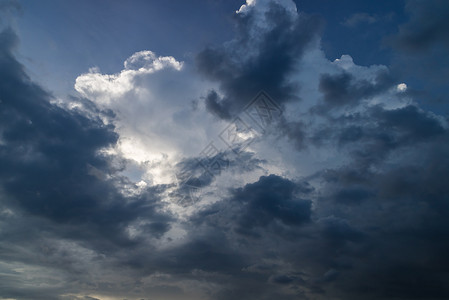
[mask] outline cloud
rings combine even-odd
[[[363,100],[372,99],[378,95],[383,94],[393,87],[396,81],[387,68],[380,66],[376,68],[375,66],[364,70],[364,76],[360,74],[354,69],[355,65],[350,57],[342,56],[342,59],[337,59],[334,63],[338,65],[342,70],[336,74],[322,74],[319,83],[319,91],[323,94],[324,102],[322,106],[315,108],[319,110],[328,110],[339,107],[346,106],[350,106],[354,107],[361,104]]]
[[[401,49],[413,52],[417,52],[424,51],[436,44],[441,44],[446,46],[447,48],[449,40],[445,32],[449,25],[448,17],[449,15],[449,4],[443,0],[439,0],[435,1],[422,2],[418,1],[408,1],[406,5],[406,10],[410,15],[410,21],[400,26],[398,35],[394,38],[394,44]]]
[[[348,54],[331,62],[312,44],[304,52],[294,54],[298,59],[295,69],[286,73],[287,82],[296,82],[302,89],[295,89],[295,96],[303,101],[280,101],[284,107],[284,117],[273,134],[279,138],[271,140],[279,146],[273,155],[292,163],[283,165],[284,174],[295,174],[301,181],[273,174],[231,191],[229,202],[220,201],[191,216],[192,226],[217,233],[227,232],[225,236],[233,252],[243,256],[252,253],[245,270],[252,275],[240,280],[238,273],[231,273],[241,282],[234,282],[232,287],[221,294],[224,300],[237,295],[251,299],[275,295],[280,298],[326,299],[330,297],[340,297],[346,299],[408,299],[414,294],[436,298],[449,293],[443,284],[444,276],[432,262],[419,260],[438,252],[436,261],[446,261],[442,255],[447,245],[438,238],[430,237],[436,227],[439,233],[445,232],[444,216],[447,212],[439,179],[448,171],[444,158],[434,152],[442,153],[447,146],[447,120],[420,107],[408,93],[409,84],[399,81],[397,74],[385,66],[375,65],[366,67],[356,65]],[[252,54],[243,42],[239,48],[231,42],[221,47],[205,49],[198,57],[199,70],[205,77],[219,82],[220,88],[208,94],[209,111],[225,119],[233,104],[229,95],[237,91],[233,75]],[[269,27],[260,21],[265,19],[260,16],[252,23],[251,14],[258,1],[243,6],[239,11],[254,28],[242,31],[247,39],[252,37],[255,27],[261,31],[260,41]],[[246,288],[255,282],[262,284],[271,283],[270,291],[261,290],[249,295]],[[441,210],[441,218],[436,218],[431,226],[424,224],[433,217],[436,206]],[[301,192],[292,193],[299,186],[311,187]],[[438,274],[428,280],[430,269]],[[406,288],[414,282],[420,282],[410,290]],[[212,61],[218,68],[206,68]],[[228,58],[227,54],[230,48],[234,56]],[[290,215],[298,224],[289,223]],[[284,215],[282,208],[288,208],[289,213]],[[432,282],[436,282],[435,290],[431,291]],[[390,272],[396,276],[390,281]],[[302,173],[291,171],[301,169]]]
[[[255,227],[268,225],[272,221],[277,220],[288,226],[298,226],[310,220],[311,208],[311,202],[306,200],[294,199],[293,193],[295,188],[294,183],[273,175],[266,177],[261,177],[258,182],[246,185],[245,187],[235,192],[233,201],[242,201],[246,207],[244,214],[241,218],[239,231],[243,231],[251,230]]]
[[[128,92],[134,91],[134,81],[140,76],[153,73],[168,68],[172,68],[179,71],[182,67],[182,62],[178,62],[172,56],[158,57],[151,51],[141,51],[135,53],[124,62],[124,70],[117,74],[109,75],[100,74],[98,69],[92,68],[89,73],[82,74],[76,78],[75,88],[82,96],[89,98],[93,98],[101,102],[106,104],[113,99],[122,96]]]
[[[252,9],[257,10],[258,14],[262,15],[269,9],[273,2],[274,4],[283,6],[286,10],[295,13],[297,12],[297,8],[295,3],[291,1],[285,1],[285,2],[277,0],[272,1],[262,0],[247,0],[245,4],[241,6],[239,10],[236,11],[237,14],[245,14]]]
[[[0,39],[4,41],[2,61],[2,92],[0,96],[2,103],[1,109],[2,143],[1,159],[3,167],[1,173],[3,191],[15,200],[10,203],[17,205],[28,213],[41,216],[58,223],[90,223],[92,227],[91,231],[97,230],[106,236],[110,235],[106,229],[111,226],[117,226],[118,231],[124,230],[118,224],[132,220],[144,205],[148,205],[149,199],[136,199],[125,204],[123,196],[115,186],[114,180],[102,180],[97,176],[93,176],[90,170],[95,169],[106,178],[113,176],[113,170],[110,165],[110,159],[102,153],[103,150],[114,145],[118,138],[111,125],[105,125],[98,119],[90,119],[77,110],[67,111],[50,103],[51,96],[40,87],[30,81],[20,64],[15,60],[11,52],[16,38],[11,30],[2,32]],[[96,196],[103,195],[103,199]]]
[[[231,119],[231,115],[227,109],[223,107],[223,105],[219,102],[221,101],[220,97],[215,90],[211,90],[207,95],[205,98],[205,102],[207,110],[216,115],[220,118],[224,119],[229,120]]]
[[[441,189],[430,183],[432,181],[438,182],[442,172],[448,172],[445,160],[431,149],[446,148],[447,132],[440,129],[439,135],[429,138],[426,144],[415,142],[413,148],[398,148],[395,155],[390,154],[389,159],[378,160],[368,169],[356,161],[340,169],[328,171],[325,176],[328,187],[323,187],[321,200],[317,202],[317,213],[326,211],[334,216],[337,215],[353,222],[352,228],[347,228],[345,223],[334,224],[324,230],[324,237],[342,252],[350,251],[346,254],[334,256],[333,267],[356,281],[338,280],[340,289],[346,290],[348,299],[355,299],[367,294],[374,298],[402,298],[407,299],[417,294],[421,297],[439,298],[448,292],[438,275],[430,280],[426,278],[430,268],[437,267],[430,262],[423,262],[419,259],[431,253],[442,253],[447,246],[437,238],[430,238],[435,230],[440,231],[447,227],[440,222],[445,222],[431,212],[435,209],[446,211],[441,216],[446,214],[447,208],[440,207],[442,198],[433,193]],[[377,155],[378,148],[371,146],[365,149],[364,156]],[[427,159],[439,161],[438,172]],[[416,280],[421,286],[410,289],[409,285]],[[382,253],[382,258],[371,257],[369,253]],[[366,244],[366,248],[357,250],[356,244]],[[389,279],[390,272],[395,273],[395,279]],[[426,223],[429,218],[437,217],[431,223]],[[445,261],[441,256],[435,261]],[[436,283],[433,290],[431,282]]]
[[[112,151],[128,160],[127,175],[131,176],[135,181],[144,184],[162,183],[171,184],[174,176],[173,168],[181,159],[197,155],[208,143],[202,124],[208,122],[200,117],[202,113],[193,102],[195,95],[197,82],[192,77],[189,70],[184,70],[183,63],[170,56],[158,56],[149,50],[135,53],[125,60],[123,70],[115,74],[102,74],[97,69],[81,75],[76,79],[75,88],[82,96],[87,97],[104,110],[113,111],[114,117],[103,118],[104,121],[115,125],[115,131],[118,135],[118,142]],[[193,145],[190,141],[196,141]]]
[[[78,76],[75,86],[81,96],[58,101],[31,80],[15,56],[18,38],[10,28],[0,34],[0,237],[0,288],[3,297],[18,299],[129,299],[145,297],[155,299],[365,299],[443,299],[449,297],[447,284],[449,191],[445,179],[449,176],[448,119],[420,105],[409,91],[414,87],[385,65],[358,66],[348,54],[332,61],[326,58],[319,44],[320,20],[297,12],[293,2],[250,0],[235,13],[236,37],[229,42],[200,51],[196,58],[196,72],[191,63],[141,50],[125,60],[123,69],[113,74],[104,74],[97,70]],[[281,117],[256,138],[250,146],[237,154],[220,140],[219,135],[260,89],[266,90],[284,108]],[[182,194],[190,187],[178,183],[186,178],[200,184],[200,198],[186,205]],[[199,162],[219,159],[227,161],[226,166],[211,177]],[[217,147],[211,152],[203,151],[207,145]]]
[[[242,108],[247,101],[256,95],[259,91],[264,90],[280,103],[295,99],[295,92],[298,88],[296,82],[291,82],[288,77],[296,68],[297,64],[306,48],[315,40],[322,27],[321,19],[303,14],[297,14],[295,5],[289,1],[284,2],[270,1],[251,1],[241,7],[234,17],[237,31],[234,39],[219,47],[212,47],[205,49],[198,54],[196,60],[199,72],[206,78],[219,84],[221,97],[206,98],[208,109],[223,118],[227,118],[231,115],[235,115],[238,110]]]
[[[99,118],[90,118],[79,109],[67,110],[50,103],[53,96],[29,79],[23,67],[15,58],[13,53],[18,38],[10,28],[0,33],[1,44],[0,51],[1,78],[0,89],[0,157],[1,211],[7,218],[2,220],[2,263],[8,260],[12,265],[12,269],[28,271],[27,280],[21,277],[22,271],[17,275],[7,275],[9,286],[2,288],[2,296],[24,299],[55,299],[67,288],[59,278],[80,274],[76,264],[99,258],[98,253],[115,253],[120,249],[136,246],[140,242],[128,234],[127,227],[138,220],[150,224],[146,233],[157,239],[170,228],[170,215],[158,211],[159,196],[155,189],[150,189],[136,197],[126,197],[123,189],[129,182],[115,173],[112,157],[104,154],[104,150],[116,144],[117,138],[113,126],[104,124]],[[43,288],[40,282],[56,282]],[[93,168],[102,177],[92,173]],[[70,249],[61,249],[67,243]],[[22,289],[25,283],[30,288]]]
[[[381,93],[392,86],[391,80],[386,72],[379,72],[376,76],[375,82],[371,83],[363,80],[352,84],[353,79],[351,75],[345,72],[334,76],[327,74],[322,75],[319,86],[320,90],[324,95],[324,99],[327,105],[332,106],[339,106],[347,104],[353,104],[352,101],[360,101],[368,97],[371,97],[378,93]]]

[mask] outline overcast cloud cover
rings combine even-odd
[[[374,1],[368,4],[357,1],[260,0],[234,1],[136,1],[123,2],[0,0],[0,299],[91,300],[262,299],[347,299],[449,299],[449,120],[448,116],[449,2],[441,0]]]

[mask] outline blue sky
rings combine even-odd
[[[0,299],[78,300],[275,299],[285,300],[370,299],[449,299],[448,271],[449,193],[446,181],[449,176],[448,60],[449,3],[444,0],[416,1],[244,0],[144,1],[0,0]]]
[[[121,66],[121,61],[133,53],[145,49],[186,59],[207,45],[223,42],[233,37],[232,12],[241,5],[240,1],[169,1],[162,6],[159,1],[136,1],[132,6],[120,1],[63,1],[59,2],[43,0],[45,1],[22,1],[22,18],[17,20],[21,39],[21,50],[24,56],[30,60],[29,65],[40,77],[47,76],[50,83],[61,79],[61,75],[51,75],[65,73],[64,78],[70,78],[63,86],[67,89],[71,88],[73,79],[91,66],[98,66],[107,73],[116,72]],[[362,1],[302,1],[297,4],[300,10],[313,14],[320,14],[327,23],[323,35],[323,48],[330,59],[338,58],[343,54],[351,53],[356,62],[361,65],[384,64],[391,62],[391,50],[381,44],[383,37],[396,33],[398,25],[406,19],[403,9],[404,3],[400,1],[363,2]],[[355,27],[344,23],[356,14],[361,14],[372,21],[359,19]],[[61,84],[56,84],[51,88],[58,88]]]
[[[122,66],[122,62],[133,53],[147,49],[160,53],[185,58],[208,43],[221,42],[232,37],[230,20],[233,9],[238,6],[238,2],[224,1],[169,1],[162,6],[159,1],[136,1],[131,6],[121,1],[43,1],[26,1],[22,3],[23,17],[18,22],[19,32],[23,36],[21,49],[24,56],[31,60],[30,66],[40,73],[42,68],[48,69],[45,74],[40,74],[48,77],[50,82],[61,76],[51,74],[65,74],[71,80],[63,85],[67,89],[71,88],[76,77],[90,67],[97,66],[106,72],[117,72]]]

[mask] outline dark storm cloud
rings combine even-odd
[[[286,118],[281,118],[280,122],[277,125],[282,135],[287,137],[294,145],[297,150],[302,150],[307,147],[307,126],[303,123],[299,121],[288,121],[284,119]]]
[[[324,223],[323,230],[323,235],[328,239],[332,241],[336,241],[341,242],[346,240],[351,241],[356,241],[361,239],[363,235],[358,231],[353,228],[348,224],[346,220],[340,219],[333,217],[328,217],[321,221]]]
[[[30,217],[30,227],[35,217],[42,220],[42,230],[66,238],[84,241],[104,251],[112,250],[115,245],[128,246],[133,244],[124,232],[125,226],[144,213],[152,222],[147,230],[156,237],[168,230],[169,217],[156,213],[158,196],[157,188],[151,188],[141,197],[124,197],[117,187],[127,182],[125,178],[105,179],[114,172],[107,156],[100,154],[99,150],[115,144],[118,139],[111,125],[105,125],[98,119],[89,118],[79,111],[74,110],[68,111],[49,103],[52,96],[30,80],[22,66],[14,57],[13,52],[17,43],[17,37],[11,29],[6,29],[0,35],[0,142],[0,180],[3,205]]]
[[[202,198],[201,189],[210,186],[222,172],[230,172],[234,174],[239,174],[248,173],[257,169],[262,169],[262,165],[267,161],[257,158],[255,153],[244,151],[239,152],[237,156],[233,149],[229,149],[221,151],[210,157],[205,154],[200,154],[196,157],[184,159],[175,166],[176,170],[176,181],[177,189],[170,195],[179,205],[186,206],[191,205],[198,201]]]
[[[411,105],[391,110],[378,106],[334,119],[326,114],[329,110],[341,107],[353,108],[368,98],[381,95],[397,83],[393,75],[380,71],[373,83],[344,72],[336,75],[323,75],[319,85],[324,98],[322,112],[327,119],[327,140],[324,147],[334,147],[349,153],[348,161],[342,161],[340,167],[319,172],[315,177],[319,187],[315,190],[276,175],[270,175],[231,191],[231,196],[197,213],[189,220],[192,231],[207,232],[206,239],[196,239],[184,249],[177,248],[175,257],[188,257],[192,264],[185,262],[181,269],[191,270],[197,266],[232,276],[228,283],[230,287],[219,293],[217,299],[331,299],[443,299],[449,296],[447,282],[449,262],[446,254],[449,250],[447,239],[449,224],[448,189],[444,179],[449,177],[448,148],[448,134],[443,122],[432,114]],[[240,53],[248,49],[243,40],[250,37],[250,33],[242,22],[242,48],[220,48],[204,50],[197,59],[202,73],[219,82],[223,100],[216,94],[210,93],[208,108],[222,118],[231,115],[236,103],[246,103],[253,95],[246,95],[240,89],[239,83],[244,82],[251,93],[264,79],[248,70],[261,71],[259,55],[252,60],[234,62],[232,52]],[[283,102],[290,97],[291,86],[277,95],[276,88],[287,82],[289,72],[272,73],[275,78],[269,85],[275,92],[267,91],[278,101]],[[286,125],[283,133],[291,138],[298,137],[298,145],[305,145],[313,133],[299,123]],[[198,258],[200,254],[213,261],[206,265]],[[249,73],[254,80],[244,80]],[[266,64],[263,70],[270,70],[270,65]],[[212,247],[208,241],[215,243]]]
[[[244,255],[233,249],[224,233],[217,231],[211,231],[203,234],[199,234],[192,236],[192,240],[182,247],[167,251],[164,255],[160,257],[161,261],[156,261],[155,264],[165,272],[168,271],[175,273],[180,273],[191,272],[195,270],[200,270],[208,272],[218,272],[221,274],[228,275],[238,273],[239,270],[245,266]]]
[[[159,212],[161,194],[166,191],[166,186],[150,186],[141,196],[124,196],[119,189],[130,184],[126,178],[115,177],[110,158],[98,151],[117,142],[114,128],[89,115],[111,114],[99,111],[89,100],[83,100],[91,113],[63,109],[50,103],[51,95],[29,80],[22,65],[12,55],[18,39],[11,29],[0,33],[0,257],[2,262],[18,263],[19,267],[6,268],[0,263],[0,289],[2,297],[22,299],[62,299],[60,295],[87,289],[119,295],[133,290],[140,294],[161,289],[160,298],[184,293],[184,286],[193,289],[211,285],[204,298],[226,300],[355,299],[449,299],[449,240],[449,185],[449,135],[446,120],[413,105],[390,109],[374,105],[336,118],[328,111],[340,108],[354,108],[367,98],[381,95],[396,83],[392,75],[381,71],[372,83],[348,73],[326,74],[321,77],[320,87],[324,99],[316,108],[324,120],[319,130],[298,120],[281,120],[279,132],[294,141],[299,152],[309,145],[342,153],[337,167],[319,170],[307,178],[292,179],[272,174],[234,188],[176,223],[182,232],[175,242],[161,249],[142,241],[144,237],[130,238],[126,231],[133,222],[147,221],[138,228],[146,237],[162,241],[164,234],[171,228],[174,217]],[[302,15],[299,20],[292,20],[283,8],[273,4],[267,15],[271,27],[252,48],[250,25],[253,14],[235,16],[240,31],[235,42],[221,47],[205,49],[198,57],[198,66],[203,75],[219,83],[223,98],[214,90],[205,97],[207,110],[226,120],[262,88],[281,103],[294,98],[295,86],[289,80],[294,62],[301,57],[306,45],[315,37],[320,22]],[[231,158],[225,172],[242,174],[261,168],[265,162],[254,153],[244,152]],[[216,178],[205,175],[198,156],[185,160],[175,167],[184,172],[181,179],[193,175],[203,187],[211,185]],[[33,283],[18,271],[23,265],[52,269],[45,282],[55,283],[51,288],[40,282]],[[111,271],[118,276],[110,280],[94,267]],[[166,279],[160,286],[149,275]],[[223,155],[227,158],[231,150],[218,153],[213,159]],[[79,252],[78,244],[94,253]],[[72,296],[76,299],[97,299],[90,296]],[[143,281],[151,281],[149,289],[145,290]],[[301,161],[291,167],[301,169]]]
[[[239,223],[238,231],[244,234],[252,233],[255,228],[260,227],[266,227],[276,220],[287,226],[299,226],[309,221],[311,212],[311,203],[309,200],[295,199],[294,194],[296,187],[294,183],[290,181],[274,175],[260,177],[258,182],[246,185],[245,187],[234,192],[233,201],[238,201],[242,203],[242,213]]]
[[[232,196],[199,212],[191,220],[193,228],[207,228],[212,236],[220,235],[227,240],[225,248],[247,261],[246,276],[233,268],[226,270],[234,277],[231,288],[220,293],[220,299],[231,299],[237,295],[246,299],[269,299],[268,295],[283,299],[327,299],[331,297],[350,299],[445,299],[449,294],[445,280],[449,263],[446,254],[449,249],[447,240],[449,208],[445,180],[449,175],[448,146],[448,133],[441,120],[415,106],[406,106],[393,110],[373,106],[364,113],[357,113],[333,120],[329,143],[353,151],[349,161],[339,168],[324,170],[312,179],[321,181],[320,190],[314,190],[307,182],[295,183],[279,176],[271,175],[232,191]],[[271,284],[270,288],[248,293],[248,286],[258,286]],[[264,264],[260,262],[288,261],[288,269],[280,263]],[[291,290],[291,294],[282,291],[283,286]]]
[[[210,262],[208,266],[203,266],[203,262],[197,262],[189,267],[193,269],[196,265],[211,271],[219,271],[221,275],[227,277],[227,287],[216,293],[215,299],[231,299],[237,297],[247,299],[270,299],[274,297],[281,299],[296,299],[301,293],[294,292],[291,296],[282,291],[283,287],[292,284],[304,283],[297,272],[293,273],[286,272],[275,263],[271,265],[264,265],[263,260],[280,260],[284,259],[282,252],[290,248],[281,243],[298,237],[297,232],[301,230],[311,222],[311,201],[306,198],[314,190],[305,182],[294,182],[276,175],[261,176],[256,182],[232,190],[230,197],[211,205],[196,213],[189,221],[190,225],[194,228],[198,236],[203,236],[203,232],[207,233],[207,243],[203,242],[188,261],[196,261],[201,254],[207,261],[210,255],[215,258],[214,252],[219,251],[220,255],[215,262]],[[208,251],[211,242],[215,245],[212,252]],[[228,261],[228,256],[232,256],[232,261]],[[208,278],[214,281],[220,278]]]
[[[222,100],[219,96],[215,90],[211,90],[207,95],[205,98],[206,109],[217,116],[222,119],[226,119],[228,120],[232,118],[232,117],[227,109],[228,108],[223,107],[223,103],[220,103]]]
[[[357,203],[373,197],[375,195],[371,188],[369,189],[365,187],[357,187],[357,185],[353,186],[355,187],[345,187],[345,188],[338,191],[335,195],[335,200],[338,202],[351,204],[351,203],[355,204]]]
[[[309,133],[306,140],[319,147],[325,147],[332,144],[344,149],[351,149],[353,158],[357,158],[361,161],[365,162],[367,166],[373,162],[385,159],[390,152],[399,148],[427,142],[444,134],[446,130],[441,120],[431,113],[424,111],[413,105],[410,105],[395,109],[385,109],[380,106],[373,106],[365,111],[346,115],[341,117],[334,118],[328,117],[328,124],[314,131]]]
[[[389,165],[382,161],[377,162],[375,168],[380,171],[373,172],[356,163],[327,173],[325,177],[327,183],[322,190],[323,196],[317,203],[317,214],[330,214],[346,221],[333,222],[324,232],[327,241],[332,242],[325,252],[331,258],[331,266],[345,275],[346,279],[338,280],[336,289],[344,292],[346,299],[443,299],[449,295],[449,290],[445,282],[449,261],[444,253],[448,251],[448,241],[441,237],[447,234],[449,226],[448,220],[449,208],[447,200],[447,187],[442,183],[449,174],[449,166],[447,158],[443,153],[448,149],[447,133],[427,142],[425,146],[417,144],[412,156],[402,160],[399,166]],[[348,221],[353,224],[351,229],[344,224]],[[349,196],[352,201],[341,201]],[[337,248],[340,254],[334,253]]]
[[[284,122],[282,133],[298,143],[298,150],[304,149],[308,142],[315,142],[316,147],[335,147],[350,156],[337,168],[319,171],[313,178],[320,188],[298,195],[294,192],[298,184],[279,176],[271,175],[232,191],[232,196],[199,212],[190,220],[195,227],[205,227],[214,232],[227,231],[226,237],[231,245],[239,245],[229,248],[237,254],[253,253],[257,263],[248,258],[247,277],[234,270],[232,275],[240,281],[234,281],[232,289],[220,294],[224,300],[238,296],[247,299],[268,298],[268,292],[280,299],[327,299],[331,298],[354,299],[443,299],[449,297],[449,290],[445,281],[448,275],[449,261],[446,254],[449,250],[449,245],[445,237],[448,233],[449,198],[445,178],[449,178],[448,149],[448,133],[443,119],[414,105],[407,105],[396,109],[374,106],[339,117],[332,117],[328,111],[342,107],[355,108],[364,100],[374,97],[385,97],[386,92],[398,83],[396,72],[380,71],[372,82],[346,72],[322,75],[319,86],[324,101],[313,109],[326,118],[326,123],[316,132],[299,122],[293,123]],[[210,78],[216,78],[223,93],[222,99],[215,93],[210,93],[209,110],[218,115],[232,111],[230,97],[237,89],[232,74],[242,66],[232,62],[224,48],[203,50],[198,59],[200,70]],[[248,292],[247,286],[272,284],[270,291]],[[279,292],[278,287],[287,287],[292,294]],[[208,68],[200,64],[212,65],[214,61],[216,68]],[[428,45],[435,45],[441,42],[433,41]],[[243,31],[247,39],[251,34]],[[425,2],[413,3],[426,6]],[[287,262],[288,267],[279,262]]]
[[[323,74],[320,79],[319,90],[324,94],[325,107],[330,108],[348,105],[355,105],[364,99],[371,97],[384,92],[393,86],[394,80],[387,71],[379,71],[375,79],[374,84],[366,80],[361,80],[346,72],[334,75],[328,74]]]
[[[308,16],[302,13],[295,17],[283,7],[273,1],[265,15],[267,29],[258,28],[257,36],[252,36],[257,16],[255,11],[250,11],[244,14],[236,14],[234,19],[236,23],[237,30],[235,40],[220,47],[210,47],[197,54],[197,66],[200,73],[210,80],[217,82],[224,97],[220,99],[215,91],[209,92],[206,98],[206,107],[213,113],[224,119],[228,119],[259,92],[264,90],[280,103],[297,98],[295,94],[298,87],[296,83],[289,80],[289,76],[295,69],[295,65],[301,58],[308,45],[315,39],[322,26],[321,20],[316,17]]]
[[[356,114],[335,120],[333,133],[338,141],[339,147],[348,147],[352,152],[353,158],[368,166],[372,163],[380,161],[386,158],[392,151],[426,142],[432,142],[432,140],[441,136],[446,132],[441,122],[434,116],[412,105],[392,110],[387,110],[377,106],[370,109],[365,113],[361,114]]]
[[[378,126],[384,127],[404,135],[404,139],[409,139],[417,141],[435,136],[443,133],[446,131],[443,127],[440,121],[439,121],[428,113],[421,111],[415,106],[404,106],[406,107],[390,110],[385,110],[378,108],[373,109],[373,118],[377,119],[381,122]]]
[[[244,187],[233,190],[230,198],[209,207],[197,213],[191,221],[198,225],[205,224],[217,228],[222,226],[229,227],[238,234],[250,238],[260,238],[269,231],[282,235],[278,230],[287,232],[295,228],[299,228],[310,221],[311,215],[311,201],[307,199],[307,195],[311,193],[313,189],[306,183],[295,183],[287,179],[274,175],[260,177],[258,181],[244,186]],[[227,223],[227,218],[233,219],[235,222]]]
[[[126,178],[114,175],[121,169],[112,163],[112,157],[101,154],[100,150],[116,144],[117,136],[112,125],[104,125],[97,115],[106,115],[112,118],[111,112],[98,110],[93,103],[86,99],[71,99],[83,103],[84,110],[67,110],[50,103],[52,95],[30,80],[23,67],[13,56],[18,42],[16,34],[10,28],[0,32],[0,197],[1,227],[0,260],[27,270],[41,270],[25,278],[18,274],[2,273],[0,292],[3,297],[19,299],[59,299],[69,291],[81,292],[77,284],[92,285],[90,276],[95,264],[105,264],[111,267],[120,261],[121,253],[126,249],[131,253],[148,237],[158,239],[171,228],[172,216],[159,212],[160,202],[159,194],[164,190],[163,186],[150,187],[138,196],[124,196],[121,190],[133,185]],[[126,228],[134,222],[146,222],[140,227],[141,237],[130,238]],[[42,287],[41,280],[50,283]],[[107,254],[109,263],[104,263]],[[85,262],[92,258],[91,264]]]
[[[352,113],[336,119],[329,118],[326,146],[333,144],[350,153],[350,161],[335,169],[323,171],[317,176],[323,180],[319,195],[314,202],[314,215],[318,217],[317,228],[322,234],[311,244],[322,249],[308,257],[318,261],[323,266],[336,270],[339,274],[334,283],[322,286],[328,295],[340,295],[345,299],[443,299],[449,295],[449,290],[445,282],[449,262],[443,253],[447,252],[449,244],[441,237],[447,233],[449,227],[448,218],[449,211],[447,189],[443,182],[449,175],[448,156],[443,154],[448,148],[448,132],[442,119],[415,106],[410,105],[395,109],[385,109],[379,106],[371,107],[364,112]]]
[[[374,107],[370,109],[365,117],[369,117],[369,120],[376,121],[375,125],[361,125],[368,130],[364,134],[363,133],[357,138],[375,139],[382,141],[392,147],[398,147],[417,143],[431,139],[446,132],[441,121],[430,113],[420,110],[417,106],[409,105],[398,109],[387,110],[380,107]]]

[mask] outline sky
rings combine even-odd
[[[449,299],[449,97],[449,2],[445,0],[342,1],[320,0],[170,0],[166,1],[70,0],[0,0],[0,300],[49,300],[256,300]]]

